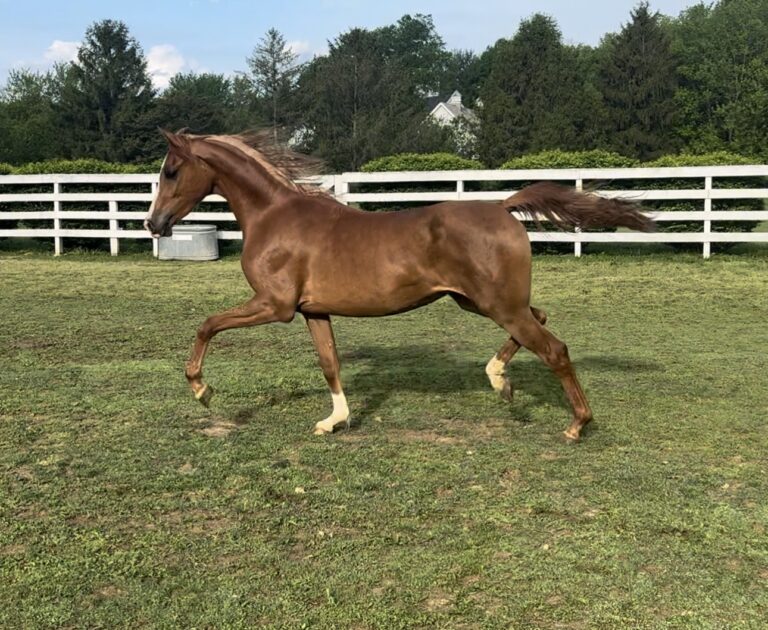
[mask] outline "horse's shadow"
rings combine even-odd
[[[458,392],[487,391],[491,394],[483,360],[469,360],[449,351],[425,344],[398,347],[366,346],[341,354],[342,363],[353,368],[349,370],[350,374],[345,380],[345,390],[356,399],[356,416],[358,421],[370,418],[384,406],[388,399],[397,391],[420,392],[426,394],[450,394]],[[568,404],[558,379],[540,360],[526,352],[522,352],[509,363],[507,373],[516,392],[524,392],[531,401],[530,406],[538,406],[543,404],[564,406]],[[663,368],[657,363],[635,358],[610,355],[587,355],[573,362],[576,371],[615,371],[639,373],[656,372]],[[531,415],[527,406],[521,406],[518,398],[515,416],[525,419]]]

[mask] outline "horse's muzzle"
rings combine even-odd
[[[150,232],[153,238],[166,237],[170,237],[172,234],[172,217],[164,216],[166,217],[155,218],[155,220],[148,218],[144,222],[144,228]]]

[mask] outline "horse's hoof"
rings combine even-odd
[[[579,431],[571,428],[563,431],[563,435],[566,442],[567,443],[573,444],[577,443],[580,439],[580,435]]]
[[[327,419],[316,423],[313,433],[315,435],[328,435],[332,434],[341,427],[345,430],[349,430],[351,423],[351,419],[349,418],[342,420]]]
[[[505,379],[505,382],[502,388],[499,392],[500,397],[507,402],[512,403],[514,390],[510,381]]]
[[[210,404],[210,401],[213,395],[213,388],[207,384],[204,384],[202,388],[195,393],[195,397],[204,407],[208,408]]]

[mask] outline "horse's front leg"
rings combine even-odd
[[[332,395],[333,409],[331,415],[322,421],[316,423],[314,434],[319,435],[332,433],[335,427],[342,423],[349,427],[349,419],[350,415],[346,399],[342,389],[340,374],[340,364],[337,353],[333,331],[329,316],[304,314],[305,318],[318,354],[320,365]]]
[[[212,337],[222,331],[233,328],[246,327],[280,321],[290,321],[293,317],[295,310],[288,308],[280,308],[273,303],[258,297],[254,298],[239,306],[208,317],[198,330],[196,340],[190,358],[187,363],[185,374],[195,396],[195,398],[207,407],[214,390],[202,381],[202,365],[208,344]]]

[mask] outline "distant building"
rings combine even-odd
[[[470,123],[478,122],[477,116],[473,110],[465,106],[462,102],[462,94],[457,90],[447,97],[438,95],[434,95],[427,98],[427,105],[430,111],[429,115],[439,123],[443,125],[450,125],[455,121],[463,119]]]

